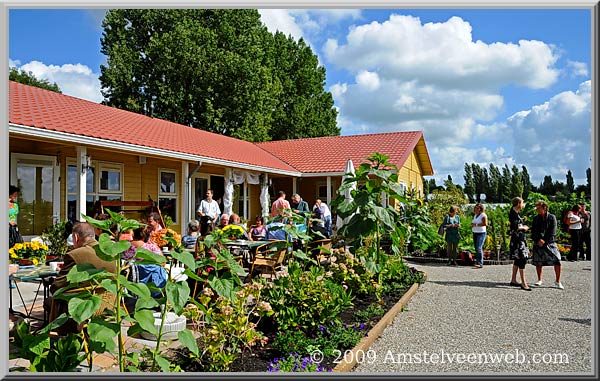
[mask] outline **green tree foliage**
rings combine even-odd
[[[286,37],[283,33],[278,32],[273,36],[274,46],[274,61],[273,72],[281,87],[281,93],[277,98],[276,108],[273,114],[273,121],[269,136],[274,140],[278,140],[333,135],[339,135],[339,130],[336,126],[337,113],[334,108],[334,102],[331,93],[324,91],[326,76],[325,68],[319,65],[318,58],[301,38],[297,43],[291,36]]]
[[[31,72],[27,72],[24,70],[18,69],[14,67],[11,67],[9,73],[9,80],[32,86],[52,91],[59,93],[63,93],[62,92],[59,87],[56,83],[51,83],[45,79],[39,79]]]
[[[573,176],[571,170],[568,170],[567,174],[566,175],[566,191],[570,194],[574,192],[575,188]]]
[[[339,135],[331,94],[324,91],[325,69],[318,65],[317,58],[303,41],[297,42],[280,34],[273,36],[261,22],[258,11],[250,9],[115,9],[108,12],[103,22],[102,51],[107,57],[107,65],[101,65],[101,82],[106,104],[150,116],[250,141],[333,135]]]
[[[475,187],[474,183],[472,167],[467,163],[465,163],[464,168],[464,192],[467,197],[471,200],[473,199],[473,195],[475,194]]]
[[[551,195],[555,194],[555,188],[552,179],[551,175],[545,175],[543,180],[539,188],[540,193],[546,195]]]
[[[498,202],[501,198],[501,189],[498,188],[501,186],[501,175],[499,170],[497,166],[490,162],[489,169],[490,179],[488,191],[488,200],[492,200],[489,202]]]
[[[523,186],[522,177],[517,166],[513,164],[511,178],[510,197],[511,199],[515,197],[522,197],[523,193]]]
[[[523,196],[522,194],[523,199],[527,199],[529,193],[533,190],[533,186],[531,182],[530,176],[527,169],[525,165],[522,165],[521,179],[523,184]]]
[[[501,198],[497,201],[502,203],[504,202],[508,202],[511,198],[510,199],[511,187],[511,182],[512,178],[510,170],[507,164],[505,164],[502,170],[501,182],[502,186],[501,187],[502,189]]]

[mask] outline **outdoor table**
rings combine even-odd
[[[239,239],[237,240],[233,240],[225,244],[230,250],[235,249],[239,249],[240,253],[239,256],[245,261],[248,266],[252,263],[253,257],[252,252],[258,247],[269,242],[267,241],[261,241],[243,240]]]
[[[18,271],[10,275],[9,280],[14,282],[15,286],[14,290],[16,290],[23,305],[25,312],[19,311],[13,309],[13,289],[10,290],[9,301],[9,312],[24,318],[28,318],[43,321],[45,325],[48,323],[49,315],[49,311],[44,310],[43,319],[41,319],[32,315],[39,292],[43,285],[43,303],[50,296],[49,287],[51,285],[52,281],[51,277],[57,276],[59,272],[54,270],[49,266],[42,264],[43,265],[31,266],[20,266]],[[33,301],[28,309],[19,286],[19,282],[39,282]]]

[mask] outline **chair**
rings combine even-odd
[[[323,260],[328,258],[330,255],[332,247],[332,243],[331,239],[323,239],[312,241],[308,243],[307,247],[310,257],[315,259],[319,265],[320,265]]]
[[[271,280],[275,275],[276,270],[282,266],[288,252],[286,241],[280,240],[275,240],[264,244],[256,248],[256,251],[249,275],[250,278],[254,272],[254,269],[258,267],[265,267],[271,275]]]

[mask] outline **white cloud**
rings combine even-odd
[[[289,10],[283,9],[260,9],[259,12],[261,16],[261,20],[270,32],[274,33],[278,30],[286,35],[291,35],[297,40],[303,36],[302,30],[296,21],[295,17],[291,15]]]
[[[23,65],[17,67],[26,71],[31,72],[39,79],[45,79],[52,83],[56,82],[63,93],[75,97],[88,100],[99,103],[104,99],[101,93],[101,87],[98,74],[93,72],[87,65],[78,64],[48,65],[42,62],[36,61],[32,61]]]
[[[438,87],[492,89],[511,83],[532,88],[546,88],[557,80],[559,71],[553,67],[558,57],[553,47],[540,41],[521,40],[518,44],[497,42],[489,44],[479,41],[473,41],[470,24],[458,17],[453,17],[442,23],[430,23],[422,24],[419,18],[393,14],[387,21],[380,23],[376,21],[351,28],[346,37],[347,43],[341,45],[337,40],[331,39],[323,46],[325,56],[331,63],[354,72],[376,69],[381,77],[405,80],[414,80],[423,84],[432,84]]]
[[[591,81],[587,80],[580,85],[577,91],[565,91],[554,96],[546,102],[515,114],[508,118],[507,124],[513,129],[515,148],[514,152],[516,160],[526,164],[531,176],[541,181],[545,175],[551,175],[553,179],[565,182],[566,170],[571,169],[576,184],[585,183],[586,179],[585,172],[590,165],[591,145]]]
[[[371,72],[363,70],[364,71],[359,72],[356,78],[356,82],[358,86],[369,91],[373,91],[377,90],[380,86],[379,75],[375,72]]]
[[[580,76],[587,77],[589,73],[588,72],[587,64],[582,62],[568,60],[567,63],[567,69],[572,77]]]
[[[20,61],[19,60],[15,60],[9,59],[9,66],[10,68],[14,67],[18,67],[20,65]]]

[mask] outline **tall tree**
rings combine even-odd
[[[525,165],[522,165],[521,179],[523,184],[523,198],[526,199],[533,188],[533,184],[531,182],[530,176],[527,169]]]
[[[480,195],[482,194],[483,190],[482,183],[483,185],[483,176],[481,168],[478,164],[474,163],[471,164],[471,165],[474,182],[474,201],[478,202],[482,201],[480,199]]]
[[[501,182],[502,186],[502,191],[501,198],[498,202],[507,202],[510,200],[511,188],[510,190],[511,182],[512,178],[510,170],[507,164],[505,164],[502,170]]]
[[[487,202],[493,202],[488,197],[489,190],[490,186],[489,185],[490,181],[488,171],[486,167],[482,168],[482,192],[485,196]]]
[[[522,197],[523,195],[523,188],[522,176],[517,166],[513,165],[512,169],[511,180],[511,184],[510,188],[511,198],[514,197]]]
[[[32,86],[52,91],[59,93],[63,93],[55,82],[51,83],[45,79],[38,79],[32,72],[28,72],[24,70],[11,67],[9,71],[9,80]]]
[[[570,194],[574,192],[575,188],[574,181],[571,170],[568,170],[567,174],[566,175],[566,189],[564,190]]]
[[[107,65],[101,65],[101,80],[105,104],[217,133],[251,141],[261,141],[282,138],[333,135],[340,135],[335,121],[337,114],[330,94],[324,91],[325,71],[306,44],[269,33],[261,21],[257,10],[247,9],[118,9],[108,11],[103,23],[102,51],[107,57]],[[283,119],[290,131],[283,134],[281,128]],[[300,122],[298,114],[306,118]]]
[[[274,73],[281,87],[282,93],[277,99],[277,105],[273,115],[273,122],[269,135],[274,140],[278,140],[333,135],[339,135],[339,130],[336,126],[337,113],[334,108],[332,93],[324,91],[326,76],[325,68],[319,64],[318,58],[302,38],[297,42],[290,36],[286,37],[283,33],[277,32],[274,36]]]
[[[499,189],[501,177],[499,169],[492,163],[490,163],[489,168],[489,178],[490,176],[489,185],[489,192],[488,197],[491,201],[489,202],[500,202],[501,198],[501,190],[499,193]]]
[[[471,166],[467,163],[465,163],[464,168],[464,192],[465,194],[469,199],[471,202],[475,193],[475,189],[473,175]]]
[[[450,174],[448,174],[447,178],[444,182],[444,187],[445,185],[446,190],[452,190],[456,189],[456,185],[453,182],[453,180]]]
[[[586,177],[587,181],[586,188],[587,186],[586,194],[589,198],[591,195],[591,168],[588,167],[586,170]]]
[[[545,175],[543,180],[539,188],[540,193],[546,195],[546,196],[556,194],[555,189],[551,175]]]

